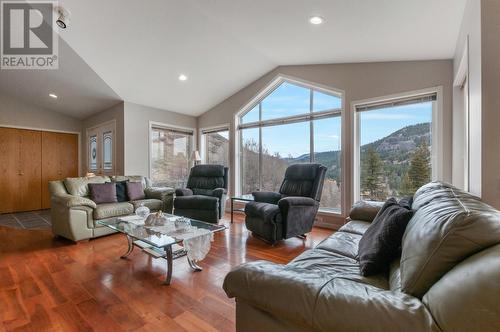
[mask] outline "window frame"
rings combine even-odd
[[[259,133],[259,156],[262,152],[262,128],[268,126],[274,126],[300,122],[309,122],[310,128],[310,162],[314,162],[314,121],[329,118],[340,117],[341,125],[341,131],[340,136],[341,142],[340,147],[342,156],[341,161],[341,183],[345,184],[346,174],[346,156],[345,104],[345,91],[321,84],[307,81],[286,75],[278,75],[234,116],[234,130],[233,135],[235,152],[233,158],[235,178],[235,190],[237,195],[240,195],[242,191],[242,154],[241,147],[243,130],[250,128],[260,128]],[[262,120],[262,106],[261,102],[285,82],[310,90],[309,112],[301,115],[296,115],[266,120]],[[341,101],[340,108],[318,111],[314,111],[313,97],[314,91],[338,97]],[[321,207],[320,212],[337,216],[343,216],[346,210],[346,187],[344,184],[341,189],[341,204],[340,211],[335,208]],[[259,104],[259,121],[256,121],[242,124],[241,118]],[[262,161],[259,157],[259,188],[261,188]]]
[[[436,94],[436,99],[433,104],[432,114],[431,135],[431,139],[432,143],[431,148],[431,180],[442,179],[444,170],[443,141],[443,86],[434,87],[378,97],[355,101],[351,102],[351,111],[353,115],[353,119],[351,122],[351,132],[352,134],[351,141],[353,145],[352,150],[352,177],[351,182],[352,190],[351,205],[360,199],[360,178],[361,174],[360,149],[360,120],[358,108],[381,103],[386,103],[397,102],[406,99],[416,98],[431,94]]]
[[[197,132],[196,128],[174,125],[167,123],[153,121],[149,121],[148,140],[149,140],[148,145],[148,170],[149,172],[148,177],[152,180],[152,158],[153,136],[153,129],[155,128],[176,130],[188,131],[192,131],[192,149],[189,153],[188,158],[189,159],[188,166],[189,170],[194,164],[194,162],[192,159],[192,153],[197,150],[198,145],[197,140]]]
[[[203,133],[208,130],[210,133],[224,131],[228,131],[228,145],[229,143],[228,157],[227,161],[229,166],[231,159],[230,153],[231,149],[231,132],[229,123],[225,123],[220,125],[205,127],[199,129],[200,145],[200,151],[203,164],[204,163],[208,163],[208,150],[207,152],[208,147],[206,141],[206,135],[209,133]]]

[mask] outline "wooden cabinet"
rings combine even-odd
[[[5,213],[36,210],[50,207],[50,196],[48,192],[48,181],[78,175],[78,136],[74,134],[68,134],[0,127],[0,213]]]
[[[50,181],[62,179],[69,177],[78,177],[78,136],[74,134],[59,133],[53,132],[42,132],[42,162],[41,160],[42,175],[41,184],[42,182],[41,202],[42,208],[46,209],[50,208],[50,194],[48,188],[48,182]]]

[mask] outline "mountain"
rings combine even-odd
[[[419,123],[421,124],[411,125],[398,130],[379,140],[360,146],[361,157],[368,148],[373,147],[379,155],[384,167],[384,173],[388,174],[389,182],[393,182],[393,186],[397,186],[401,179],[400,178],[405,171],[409,164],[413,150],[425,140],[430,147],[430,123]],[[340,181],[340,170],[341,156],[340,151],[327,151],[315,153],[315,162],[321,163],[328,168],[327,177]],[[295,158],[286,159],[288,163],[304,162],[309,160],[309,155],[305,154]]]

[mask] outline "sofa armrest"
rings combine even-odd
[[[147,187],[144,191],[145,195],[147,199],[157,199],[163,201],[163,206],[162,210],[167,213],[172,213],[174,188],[168,187]]]
[[[313,316],[317,290],[329,280],[316,272],[295,268],[288,266],[265,261],[256,261],[241,265],[230,272],[226,276],[223,284],[223,288],[229,298],[233,298],[242,299],[263,310],[276,316],[301,323],[303,325],[310,325]]]
[[[77,196],[66,194],[62,194],[64,195],[56,195],[51,197],[51,201],[55,204],[61,205],[66,207],[69,208],[79,206],[87,206],[94,209],[96,208],[96,203],[89,199],[84,197]]]
[[[191,189],[187,188],[178,188],[176,189],[175,190],[175,195],[178,196],[191,196],[193,195],[193,191]]]
[[[280,265],[269,262],[258,261],[242,265],[229,273],[224,280],[223,287],[227,295],[244,301],[266,312],[280,320],[308,326],[310,330],[321,331],[366,331],[373,330],[373,322],[377,322],[377,326],[382,330],[393,331],[439,331],[430,313],[419,299],[398,291],[385,290],[361,281],[333,274],[304,269],[287,265]]]
[[[214,188],[212,192],[212,196],[216,197],[220,199],[222,199],[223,195],[227,194],[227,190],[224,188]]]
[[[349,220],[359,220],[368,222],[372,222],[384,203],[385,202],[371,201],[366,201],[362,200],[357,202],[353,205],[349,214]]]
[[[146,198],[150,199],[154,199],[165,200],[165,196],[173,195],[174,191],[174,189],[169,187],[148,187],[144,189],[144,191]]]
[[[252,192],[253,197],[256,202],[260,202],[273,204],[277,204],[280,199],[283,198],[281,194],[276,192],[262,191],[254,191],[256,192]]]

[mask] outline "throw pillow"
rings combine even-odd
[[[384,272],[388,269],[391,262],[398,257],[401,251],[401,242],[407,225],[413,215],[413,211],[399,205],[395,198],[389,198],[378,213],[370,226],[363,235],[359,243],[358,256],[362,276],[369,276]]]
[[[413,200],[413,196],[409,196],[411,197],[404,197],[399,200],[399,205],[408,209],[412,209]]]
[[[144,190],[141,182],[128,182],[126,183],[127,189],[127,194],[130,201],[139,200],[144,199],[145,197]]]
[[[115,182],[116,187],[116,191],[117,201],[120,202],[128,202],[127,189],[126,183],[129,181],[127,180],[124,181],[121,181]]]
[[[116,187],[114,183],[90,183],[88,184],[91,200],[97,204],[106,203],[112,203],[117,202]]]

